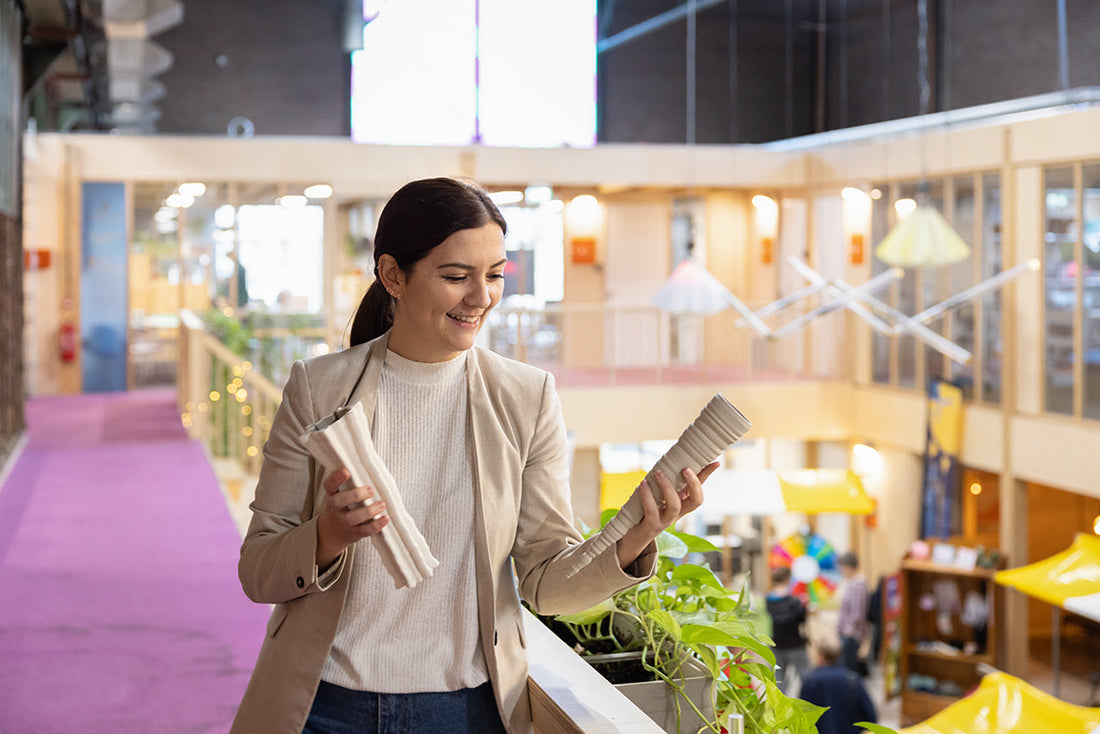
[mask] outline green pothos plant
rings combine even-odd
[[[656,679],[663,680],[676,694],[677,722],[685,706],[695,711],[706,724],[697,731],[722,733],[731,713],[742,715],[747,734],[817,734],[816,722],[824,709],[805,701],[787,696],[776,686],[774,642],[759,630],[763,618],[752,610],[747,584],[739,590],[727,589],[707,566],[679,561],[690,553],[702,553],[719,550],[707,540],[690,534],[666,531],[657,540],[659,555],[654,575],[649,580],[620,592],[604,602],[580,613],[554,617],[575,638],[577,651],[592,653],[640,650],[643,667]],[[714,719],[709,719],[685,693],[681,667],[689,656],[701,662],[715,686]],[[605,525],[617,510],[607,510],[600,519]],[[871,731],[888,731],[871,725]]]

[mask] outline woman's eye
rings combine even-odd
[[[466,276],[443,275],[443,279],[449,282],[460,282],[464,280]]]
[[[499,281],[504,279],[504,275],[501,271],[501,273],[491,273],[487,276],[489,280]]]

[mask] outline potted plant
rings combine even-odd
[[[677,560],[691,554],[718,550],[707,540],[686,533],[664,532],[658,539],[659,556],[654,577],[583,612],[542,619],[669,732],[723,732],[728,721],[742,719],[745,733],[811,734],[816,731],[815,723],[823,709],[804,701],[785,696],[775,684],[773,642],[759,631],[760,617],[752,611],[747,586],[738,591],[726,589],[707,566]],[[612,666],[616,657],[633,657],[635,670],[663,691],[637,694]],[[608,510],[601,519],[604,525],[616,511]],[[656,711],[646,709],[649,703],[656,703]]]

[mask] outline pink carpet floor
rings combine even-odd
[[[246,600],[235,575],[240,540],[204,450],[184,434],[171,391],[149,391],[37,399],[27,404],[28,440],[0,490],[0,732],[47,734],[55,732],[200,733],[227,732],[258,651],[269,609]]]

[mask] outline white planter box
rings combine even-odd
[[[668,734],[695,734],[706,722],[698,716],[688,703],[681,698],[679,702],[680,708],[679,728],[677,725],[677,694],[664,681],[654,680],[632,683],[616,683],[615,687],[644,712]],[[714,719],[714,685],[705,666],[692,657],[686,661],[681,670],[685,678],[683,682],[685,693],[710,721]],[[583,658],[591,664],[622,662],[641,660],[641,653],[637,651],[588,656]]]

